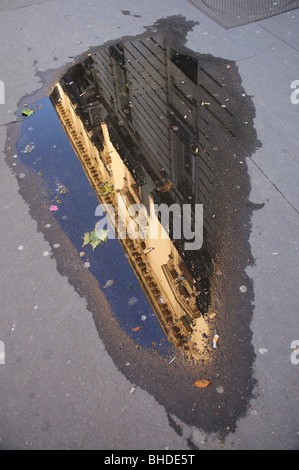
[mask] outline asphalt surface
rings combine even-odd
[[[5,87],[5,104],[0,104],[1,178],[1,234],[0,243],[1,275],[0,338],[5,347],[5,363],[0,365],[0,449],[101,449],[105,450],[274,449],[299,449],[298,411],[298,355],[294,351],[299,345],[298,308],[298,120],[299,104],[292,83],[299,78],[298,61],[298,10],[227,31],[206,17],[188,2],[181,0],[144,2],[115,0],[84,3],[77,1],[4,1],[0,6],[1,62],[1,80]],[[44,235],[43,214],[26,202],[20,174],[28,175],[18,160],[15,172],[10,167],[20,132],[20,104],[47,96],[50,86],[76,57],[90,48],[123,36],[136,36],[160,19],[180,15],[196,23],[187,36],[186,46],[192,50],[236,62],[245,92],[253,97],[256,115],[254,125],[261,147],[246,161],[251,184],[250,202],[263,208],[252,212],[250,242],[251,253],[255,261],[245,272],[252,282],[254,295],[251,325],[251,341],[255,356],[253,372],[254,392],[245,415],[240,417],[232,431],[224,439],[215,432],[206,432],[206,426],[192,425],[169,411],[157,396],[138,384],[134,393],[129,393],[133,385],[97,331],[91,305],[93,294],[91,282],[88,296],[81,295],[52,255],[54,242],[65,243],[67,253],[72,253],[72,244],[55,228],[52,241]],[[107,313],[110,308],[103,294],[96,292],[97,299]],[[232,390],[224,389],[223,396],[229,397]]]

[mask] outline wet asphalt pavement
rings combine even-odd
[[[298,78],[298,11],[226,31],[207,18],[187,2],[154,2],[151,7],[129,0],[125,4],[119,1],[109,2],[109,9],[101,3],[84,5],[79,2],[5,2],[0,13],[2,44],[0,78],[5,85],[5,102],[2,107],[0,132],[3,154],[1,161],[1,317],[0,339],[5,345],[5,364],[1,364],[0,447],[4,449],[78,449],[131,450],[254,449],[298,449],[298,370],[295,341],[299,338],[297,284],[298,195],[296,173],[298,146],[297,128],[299,104],[291,100],[292,82]],[[181,31],[189,50],[235,62],[244,89],[255,107],[254,127],[259,144],[247,154],[246,171],[236,172],[234,167],[219,169],[231,173],[234,183],[244,176],[248,179],[242,245],[230,221],[223,221],[225,233],[220,269],[224,268],[216,288],[217,329],[221,339],[217,352],[199,365],[171,362],[173,353],[117,241],[106,244],[101,253],[101,265],[94,266],[91,251],[89,271],[80,256],[82,236],[92,225],[96,199],[61,127],[48,97],[51,86],[82,52],[124,36],[135,37],[162,18],[179,15],[195,23],[190,31]],[[61,205],[55,215],[48,210],[54,202],[58,183],[64,183],[70,191],[61,197]],[[141,312],[152,322],[137,339],[132,330],[140,320]],[[21,117],[22,105],[33,102],[42,107],[31,117]],[[192,383],[204,377],[213,381],[207,389],[197,390]],[[247,303],[235,294],[244,283],[248,284]],[[29,156],[21,152],[30,141],[37,146]],[[225,259],[234,259],[234,248],[238,254],[226,276]],[[115,280],[111,290],[103,290],[108,279]]]

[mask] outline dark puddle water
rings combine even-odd
[[[218,432],[222,435],[235,429],[237,419],[246,413],[253,389],[252,367],[254,358],[250,327],[253,309],[253,288],[244,270],[252,261],[249,242],[251,212],[258,207],[249,202],[250,185],[246,162],[258,145],[253,124],[255,113],[251,98],[244,92],[236,63],[194,52],[185,47],[185,36],[194,24],[178,17],[159,21],[141,36],[117,41],[95,49],[66,73],[54,86],[50,97],[40,101],[34,115],[25,118],[17,148],[18,157],[31,172],[31,176],[19,179],[22,194],[30,203],[34,217],[44,221],[39,225],[46,237],[45,220],[50,216],[71,243],[71,256],[53,249],[60,270],[86,299],[88,307],[93,313],[99,334],[117,365],[133,383],[149,391],[166,409],[189,424],[200,426],[207,432]],[[152,240],[109,240],[93,251],[90,245],[82,247],[84,233],[92,231],[97,221],[95,210],[100,201],[115,207],[119,194],[128,196],[130,203],[187,204],[204,204],[204,241],[201,250],[184,251],[184,241],[169,238],[165,246],[144,254],[153,244]],[[212,383],[202,391],[193,385],[195,380],[207,379]],[[31,143],[36,147],[28,154],[21,153]],[[215,333],[220,336],[216,349],[212,346]],[[103,194],[103,183],[113,185]],[[58,190],[63,185],[69,190],[63,195]],[[49,212],[50,205],[57,206],[57,211]],[[39,204],[44,212],[32,208]],[[71,257],[73,264],[65,268]],[[105,288],[110,279],[114,283]]]

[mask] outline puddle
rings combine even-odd
[[[64,233],[74,250],[62,253],[60,241],[53,239],[53,253],[60,269],[90,302],[100,336],[119,367],[133,383],[147,389],[165,408],[191,424],[200,424],[208,431],[233,428],[235,420],[246,411],[246,400],[251,394],[253,353],[251,345],[252,286],[244,271],[252,261],[249,243],[251,211],[256,208],[248,200],[250,189],[246,160],[255,150],[257,143],[253,125],[254,109],[251,98],[244,92],[236,63],[191,51],[184,46],[186,33],[190,26],[182,18],[172,20],[162,20],[139,37],[120,40],[95,49],[66,73],[53,87],[50,96],[28,106],[36,111],[24,119],[20,138],[17,145],[17,175],[21,173],[20,162],[32,173],[19,180],[25,199],[42,206],[44,212],[36,211],[34,216],[43,218],[41,229],[47,238],[52,223]],[[190,209],[189,230],[195,234],[194,242],[204,242],[194,249],[185,249],[192,236],[176,236],[176,230],[184,228],[186,206]],[[107,240],[103,235],[97,246],[83,245],[83,236],[95,229],[108,231]],[[151,212],[153,204],[176,208],[168,220]],[[109,305],[112,312],[105,320],[95,299],[98,294],[107,312]],[[203,378],[211,382],[204,393],[192,385]],[[150,238],[148,231],[153,219],[161,236]],[[30,176],[39,188],[34,196],[27,183]],[[196,209],[203,205],[203,230],[197,223],[201,215]],[[119,327],[117,339],[108,332]],[[133,204],[138,204],[138,218],[135,213]],[[130,360],[136,365],[128,372]],[[99,285],[105,299],[97,291]]]

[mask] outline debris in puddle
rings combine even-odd
[[[142,326],[138,326],[132,329],[133,332],[137,332],[142,330]]]
[[[114,280],[108,280],[105,285],[104,288],[106,288],[112,286],[114,282]]]
[[[35,147],[36,146],[32,144],[28,144],[21,152],[25,154],[28,154],[32,152],[32,151]]]
[[[128,305],[131,306],[135,305],[135,303],[136,303],[138,299],[135,297],[133,297],[128,300]]]
[[[127,290],[132,290],[132,286],[133,288],[132,284],[130,284],[127,286]]]
[[[146,315],[142,315],[141,318],[142,321],[145,321],[146,319]]]
[[[103,242],[105,242],[106,244],[108,230],[103,230],[105,229],[97,230],[96,228],[91,232],[86,232],[83,237],[84,241],[83,245],[81,246],[83,247],[88,244],[91,244],[93,250],[99,245]]]
[[[168,365],[170,365],[176,358],[176,356],[175,356],[169,361]]]
[[[29,108],[25,107],[24,107],[22,111],[22,115],[26,116],[30,116],[30,115],[34,114],[35,111]]]
[[[59,208],[55,205],[51,205],[49,209],[51,211],[57,211],[58,209]]]
[[[217,334],[215,334],[213,340],[213,344],[212,342],[213,349],[216,349],[217,347],[217,341],[218,343],[219,335]]]
[[[211,383],[212,382],[206,379],[200,379],[202,380],[197,380],[193,385],[199,388],[204,388],[208,387]]]
[[[173,183],[171,182],[166,183],[163,187],[157,188],[157,191],[164,193],[164,192],[168,192],[172,189],[173,185]]]
[[[57,187],[56,191],[60,194],[64,195],[64,194],[68,193],[68,189],[62,184],[57,184]]]
[[[85,252],[83,251],[81,252],[80,253],[80,257],[81,257],[85,256]]]
[[[114,188],[115,187],[111,184],[103,183],[99,188],[98,194],[101,196],[105,196],[112,192]]]
[[[143,250],[143,254],[147,254],[153,250],[154,250],[154,247],[150,247],[150,248]]]

